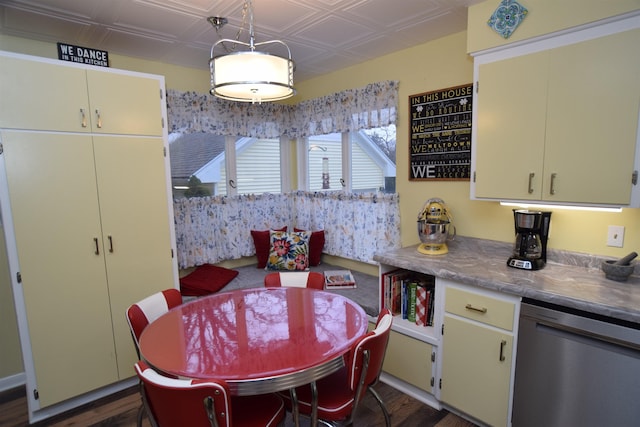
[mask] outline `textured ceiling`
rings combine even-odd
[[[61,42],[99,49],[114,53],[202,69],[207,69],[211,46],[219,37],[236,39],[242,20],[243,0],[0,0],[0,33],[20,37],[51,42]],[[466,26],[467,7],[481,0],[254,0],[254,30],[257,42],[279,39],[289,44],[296,65],[295,80],[300,81],[463,30]],[[221,28],[218,35],[215,30],[205,19],[209,16],[219,16],[228,18],[228,24]],[[249,41],[244,33],[240,40]]]

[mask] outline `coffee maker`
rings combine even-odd
[[[538,270],[544,267],[546,263],[546,252],[549,230],[551,212],[547,212],[523,210],[514,210],[514,221],[515,225],[516,239],[512,256],[508,259],[507,264],[510,267],[528,270]]]

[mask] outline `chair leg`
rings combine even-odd
[[[377,392],[371,387],[368,388],[368,389],[374,397],[378,403],[382,410],[384,415],[386,427],[390,427],[391,425],[390,416],[388,412],[384,403]]]
[[[145,411],[144,405],[142,404],[141,404],[138,410],[137,415],[137,427],[142,427],[142,423]]]

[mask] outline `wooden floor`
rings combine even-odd
[[[34,425],[39,427],[88,426],[121,427],[132,427],[136,425],[136,417],[140,402],[137,386],[126,390],[85,406]],[[475,425],[444,410],[438,411],[406,395],[383,383],[379,383],[376,389],[384,401],[391,415],[392,426],[413,427],[473,427]],[[0,394],[0,427],[7,427],[28,426],[28,422],[26,398],[22,388]],[[378,404],[368,394],[359,408],[354,426],[384,426],[384,418]],[[294,426],[289,415],[284,426],[288,427]],[[151,425],[145,417],[143,425],[147,427]],[[308,425],[308,420],[303,419],[301,424]]]

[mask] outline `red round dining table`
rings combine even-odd
[[[363,309],[355,302],[338,294],[302,288],[254,288],[219,293],[197,299],[172,309],[147,326],[141,335],[139,343],[142,357],[157,370],[177,377],[197,379],[213,378],[226,381],[232,393],[238,395],[260,394],[289,389],[312,382],[344,367],[343,357],[357,340],[367,332],[368,318]]]

